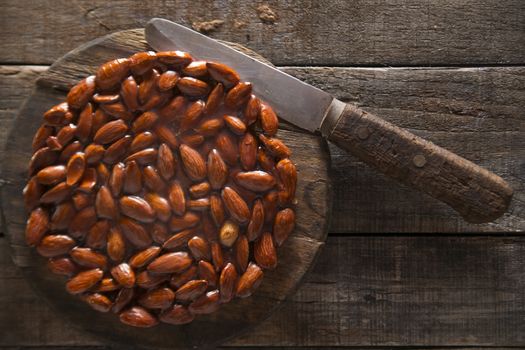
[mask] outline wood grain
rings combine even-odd
[[[87,41],[114,31],[144,26],[151,17],[162,17],[190,26],[194,22],[217,20],[225,22],[209,35],[217,38],[240,43],[257,51],[277,65],[374,65],[385,66],[470,65],[521,64],[525,55],[525,3],[520,0],[502,0],[495,3],[491,0],[437,0],[433,1],[403,0],[382,1],[378,0],[348,1],[343,0],[317,1],[313,0],[295,1],[260,1],[254,2],[222,0],[217,1],[197,0],[169,1],[157,0],[138,2],[130,0],[114,1],[97,0],[93,1],[69,0],[42,1],[22,0],[3,0],[0,15],[3,49],[0,55],[0,63],[49,64],[66,52]],[[261,3],[268,4],[278,17],[273,24],[263,23],[256,10]]]
[[[426,232],[514,232],[525,231],[525,185],[523,179],[525,159],[525,115],[521,112],[525,106],[525,67],[479,68],[421,68],[415,69],[307,67],[282,67],[285,71],[325,90],[345,101],[352,102],[444,147],[498,174],[511,184],[515,192],[509,213],[494,223],[479,225],[468,224],[449,208],[433,199],[387,178],[336,147],[330,146],[334,190],[333,211],[330,231],[336,233],[373,232],[377,233]],[[17,108],[28,94],[38,73],[45,71],[45,66],[0,66],[0,98],[7,107],[0,110],[0,131],[5,134],[17,112]]]
[[[419,237],[387,237],[353,236],[329,238],[314,268],[292,299],[259,326],[236,339],[222,344],[229,346],[311,346],[381,346],[386,347],[410,344],[414,346],[517,346],[525,344],[525,299],[523,292],[525,285],[525,237]],[[6,240],[0,240],[0,285],[5,286],[1,299],[0,327],[9,327],[10,331],[0,337],[0,346],[35,346],[39,345],[72,347],[76,345],[89,346],[103,346],[104,342],[68,323],[38,299],[6,255]]]

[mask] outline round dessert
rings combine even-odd
[[[100,66],[95,76],[89,76],[70,89],[66,100],[47,111],[32,143],[34,153],[29,164],[29,179],[24,191],[25,204],[29,214],[26,229],[26,241],[48,260],[48,267],[53,273],[67,276],[66,289],[98,311],[118,313],[121,322],[135,327],[151,327],[158,323],[183,324],[191,322],[196,315],[211,313],[236,297],[244,298],[251,295],[263,279],[263,270],[276,268],[278,248],[295,228],[294,204],[297,175],[288,147],[275,136],[278,130],[278,118],[270,105],[252,94],[252,84],[242,81],[233,69],[221,63],[194,60],[188,53],[178,51],[158,52],[149,51],[110,61]]]

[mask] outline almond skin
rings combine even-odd
[[[210,213],[213,220],[216,226],[220,227],[223,223],[225,219],[225,215],[224,208],[221,197],[216,194],[212,194],[210,197]]]
[[[107,239],[107,252],[109,257],[115,262],[120,262],[124,257],[126,250],[126,245],[123,237],[122,232],[118,227],[112,227],[109,231]]]
[[[108,220],[100,220],[91,227],[86,237],[86,246],[95,249],[102,249],[106,247],[107,241],[107,236],[109,231],[110,225]]]
[[[162,180],[157,171],[154,167],[150,166],[148,166],[143,169],[143,178],[145,186],[151,190],[158,193],[163,192],[166,187],[166,183]]]
[[[60,154],[59,159],[60,162],[67,162],[71,156],[78,152],[82,152],[82,145],[79,141],[75,141],[63,148]]]
[[[32,177],[27,184],[23,189],[24,205],[27,211],[34,209],[39,203],[40,199],[44,191],[44,187],[37,181],[36,177]]]
[[[52,258],[48,260],[47,266],[50,271],[55,274],[59,275],[70,276],[76,273],[78,269],[76,265],[69,258],[65,257],[61,257],[59,258]]]
[[[160,124],[154,128],[154,130],[157,136],[161,142],[165,143],[173,149],[177,149],[179,146],[176,135],[175,134],[170,128],[164,125]]]
[[[222,101],[224,94],[224,88],[223,84],[219,83],[213,88],[213,89],[208,96],[205,107],[204,111],[205,115],[210,115],[216,112]]]
[[[76,211],[72,202],[65,202],[56,206],[55,210],[51,218],[51,222],[50,223],[49,228],[53,230],[59,230],[66,229],[75,215]],[[29,221],[28,226],[29,228]]]
[[[144,289],[149,289],[157,286],[163,283],[169,279],[169,275],[164,274],[159,274],[151,273],[147,271],[143,271],[137,275],[136,278],[136,284],[140,287]]]
[[[181,95],[175,97],[158,111],[159,116],[162,122],[168,124],[176,121],[182,114],[184,110],[185,106],[187,102],[187,98]]]
[[[48,166],[41,170],[36,174],[36,178],[39,183],[45,185],[53,185],[66,179],[66,167],[63,165],[51,165],[53,166]]]
[[[274,155],[280,158],[289,158],[291,154],[291,152],[287,146],[280,140],[276,138],[269,138],[261,134],[259,138],[269,152]]]
[[[263,272],[260,267],[253,263],[250,263],[245,272],[241,276],[237,282],[235,294],[241,298],[245,298],[251,295],[254,291],[260,284],[263,278]]]
[[[58,132],[56,136],[57,140],[60,145],[64,146],[70,143],[73,139],[75,135],[77,127],[73,124],[68,124],[70,125],[63,126]]]
[[[241,235],[235,243],[234,250],[235,263],[240,272],[244,272],[247,268],[249,259],[250,251],[249,243],[246,235]]]
[[[170,65],[173,65],[179,67],[184,67],[191,63],[193,59],[190,54],[180,51],[160,51],[162,52],[157,52],[157,56],[160,62]]]
[[[156,246],[152,246],[148,248],[139,252],[132,256],[129,260],[129,265],[133,268],[139,268],[144,266],[148,264],[155,258],[160,254],[161,248]]]
[[[119,83],[128,75],[130,63],[128,59],[124,58],[120,58],[108,62],[100,66],[96,74],[96,78],[95,79],[97,87],[103,90],[106,90],[116,86]]]
[[[149,130],[153,127],[158,120],[159,118],[158,114],[152,111],[148,111],[143,113],[138,117],[136,118],[132,125],[132,130],[135,134]]]
[[[70,195],[72,188],[68,186],[65,182],[61,182],[50,189],[43,194],[40,199],[40,202],[45,204],[54,203],[59,203],[66,199]]]
[[[173,153],[170,148],[167,144],[164,143],[159,146],[157,160],[157,168],[161,176],[167,181],[172,178],[175,174],[176,170],[176,164],[175,159]]]
[[[132,268],[126,263],[121,263],[111,269],[111,274],[119,284],[125,288],[130,288],[134,286],[136,281],[135,274]]]
[[[213,62],[207,62],[206,64],[208,71],[212,77],[214,79],[224,84],[228,88],[237,84],[240,80],[238,73],[230,67],[221,63]]]
[[[71,236],[80,238],[85,236],[90,228],[96,223],[97,219],[96,211],[94,206],[89,206],[77,212],[70,223],[68,227],[69,233]]]
[[[238,153],[237,144],[229,133],[225,132],[220,132],[216,139],[216,146],[219,152],[225,161],[229,164],[233,166],[237,165]]]
[[[155,212],[148,202],[142,198],[137,196],[124,196],[119,201],[121,212],[125,215],[130,217],[138,221],[146,223],[155,221]]]
[[[234,134],[238,135],[242,135],[246,132],[247,128],[243,121],[240,119],[234,116],[229,115],[225,115],[224,118],[225,122],[228,127]]]
[[[66,254],[74,247],[75,241],[71,237],[64,235],[58,235],[52,234],[44,237],[38,245],[37,250],[40,255],[46,257],[53,257]]]
[[[99,104],[100,109],[102,109],[107,115],[111,116],[116,119],[122,119],[123,121],[130,122],[133,118],[133,114],[128,110],[127,109],[123,103],[119,102],[114,102],[116,103],[104,104]]]
[[[250,125],[256,122],[259,116],[260,111],[261,107],[261,103],[259,99],[254,95],[250,95],[250,97],[246,106],[244,110],[244,120],[247,125]]]
[[[177,215],[183,215],[186,210],[186,203],[184,191],[181,185],[178,181],[174,181],[171,185],[168,192],[168,198],[173,212]]]
[[[267,269],[274,269],[277,265],[277,257],[274,243],[273,242],[272,234],[269,232],[264,232],[254,244],[254,256],[255,260],[260,267]]]
[[[119,120],[112,121],[102,126],[96,133],[94,137],[94,142],[101,144],[107,144],[115,141],[125,135],[128,129],[128,127],[124,121],[119,119]]]
[[[226,303],[230,301],[234,297],[235,291],[235,287],[238,276],[237,272],[233,264],[229,263],[224,267],[221,273],[219,281],[219,288],[220,292],[221,302]]]
[[[118,211],[116,203],[109,189],[105,186],[101,186],[96,196],[95,205],[98,217],[110,219],[114,219],[118,216]]]
[[[80,272],[66,283],[66,290],[71,294],[79,294],[84,292],[88,290],[94,286],[102,279],[103,275],[103,271],[97,268]]]
[[[151,236],[154,242],[159,244],[163,244],[170,236],[169,232],[168,231],[167,225],[164,224],[159,222],[155,222],[150,226],[150,230]]]
[[[193,265],[183,272],[179,274],[173,274],[170,279],[169,285],[174,289],[178,289],[179,288],[187,282],[192,280],[197,279],[197,273],[198,275],[197,266]]]
[[[182,305],[176,304],[170,308],[162,312],[159,317],[160,321],[166,323],[176,325],[180,325],[189,323],[193,321],[194,315],[189,311],[187,307]]]
[[[120,93],[125,104],[130,111],[134,112],[139,108],[138,97],[138,86],[133,76],[130,76],[122,82]]]
[[[208,73],[206,62],[207,61],[193,61],[185,67],[183,68],[182,72],[184,75],[198,78],[199,77],[203,77],[207,75]]]
[[[96,252],[89,248],[82,248],[76,247],[71,250],[70,255],[73,260],[78,264],[85,267],[92,268],[96,268],[105,269],[107,265],[107,259],[105,255]]]
[[[223,128],[224,124],[224,119],[222,118],[213,118],[211,119],[207,119],[203,121],[198,125],[196,126],[194,130],[200,134],[206,136],[212,136],[216,134]]]
[[[139,306],[134,306],[120,313],[120,321],[125,324],[130,326],[142,328],[149,328],[154,326],[158,324],[158,320],[150,313],[144,308]]]
[[[192,261],[191,257],[185,252],[176,252],[172,253],[167,253],[162,255],[158,257],[149,264],[147,268],[149,272],[156,273],[179,273],[183,271],[191,265]]]
[[[37,131],[36,131],[32,141],[32,148],[33,152],[34,152],[43,147],[46,145],[46,139],[48,139],[48,137],[52,136],[54,132],[54,128],[50,126],[45,125],[41,125]]]
[[[151,51],[141,52],[136,53],[129,57],[129,63],[131,71],[136,75],[141,75],[147,72],[152,69],[157,61],[157,57],[155,52]]]
[[[189,229],[183,230],[173,235],[165,241],[163,245],[163,249],[170,250],[178,250],[187,244],[190,239],[194,236],[195,236],[196,231],[193,227]]]
[[[204,179],[207,173],[206,168],[206,164],[199,152],[190,147],[186,145],[181,145],[179,149],[182,162],[185,171],[189,178],[194,181],[198,181]]]
[[[199,223],[200,217],[199,215],[193,212],[188,212],[181,217],[174,216],[170,219],[169,226],[172,231],[178,231],[193,227],[195,226]]]
[[[110,94],[106,95],[102,94],[94,94],[92,98],[93,102],[99,104],[110,104],[118,102],[120,98],[120,94]]]
[[[92,130],[93,116],[93,107],[91,103],[87,103],[80,113],[77,123],[77,127],[75,131],[75,135],[76,135],[78,139],[85,143],[91,134]]]
[[[207,314],[215,312],[220,306],[220,294],[218,290],[208,292],[196,300],[189,305],[189,311],[194,314]]]
[[[164,309],[170,306],[173,302],[175,298],[175,293],[169,288],[163,287],[165,288],[159,288],[151,290],[147,292],[138,299],[138,303],[143,306],[149,309]]]
[[[292,201],[295,196],[296,189],[297,183],[297,173],[296,166],[288,159],[282,159],[276,166],[277,171],[279,176],[280,182],[282,189],[278,194],[279,202],[282,205],[288,204]]]
[[[85,149],[86,164],[92,165],[97,163],[101,160],[103,159],[105,151],[104,147],[101,145],[93,144],[89,144]]]
[[[167,91],[173,89],[176,85],[178,81],[180,78],[177,72],[169,70],[161,74],[159,79],[157,83],[158,83],[158,89],[161,91]]]
[[[48,147],[43,147],[36,151],[31,158],[28,166],[29,170],[29,174],[32,175],[39,170],[51,165],[55,163],[58,157],[58,153]]]
[[[151,245],[152,241],[151,237],[145,227],[133,220],[125,217],[121,217],[119,221],[119,226],[125,238],[134,246],[139,249],[144,249]]]
[[[132,137],[130,135],[126,135],[109,146],[106,150],[104,154],[103,161],[108,164],[114,164],[117,162],[122,160],[128,151],[130,145],[132,141]]]
[[[235,181],[243,187],[252,191],[259,192],[264,192],[269,190],[275,186],[276,182],[273,176],[263,171],[255,170],[257,171],[240,172],[235,175]]]
[[[67,103],[71,108],[77,109],[81,109],[87,104],[89,100],[95,92],[95,76],[88,76],[73,87],[71,89],[66,97]]]
[[[205,280],[192,280],[187,282],[179,288],[177,290],[175,293],[175,299],[179,301],[187,302],[188,301],[192,301],[196,299],[205,293],[209,283]]]
[[[101,280],[98,284],[94,291],[99,292],[108,292],[115,291],[120,289],[120,287],[116,281],[112,278],[110,277],[106,277]]]
[[[155,143],[157,139],[156,135],[155,135],[148,131],[143,131],[145,132],[138,133],[133,139],[130,146],[130,152],[134,153],[138,151],[142,150],[151,146]]]
[[[112,195],[117,197],[121,194],[124,182],[125,172],[125,167],[123,163],[118,163],[114,165],[108,182],[108,186],[111,191]]]
[[[250,221],[246,231],[247,237],[249,241],[253,241],[258,238],[260,234],[265,221],[265,216],[263,202],[258,198],[254,203],[252,210]]]
[[[104,295],[100,293],[93,293],[83,297],[83,300],[91,307],[95,310],[101,312],[109,312],[109,311],[113,305],[113,304],[109,298]]]
[[[101,166],[103,163],[99,163],[99,170],[101,170],[99,174],[97,174],[97,170],[90,168],[85,169],[84,173],[79,185],[78,184],[77,190],[83,192],[86,194],[90,194],[95,188],[95,187],[99,181],[98,177],[103,175],[103,171],[105,168],[105,166]],[[100,183],[106,183],[103,179]]]
[[[188,130],[194,127],[203,114],[204,110],[205,103],[201,100],[197,100],[189,105],[180,121],[180,131],[183,132]]]
[[[287,208],[280,211],[276,214],[274,223],[273,228],[273,235],[275,242],[277,246],[281,246],[288,237],[293,230],[295,226],[295,214],[293,210],[289,208]]]
[[[220,271],[223,268],[224,264],[224,258],[221,245],[217,242],[213,242],[212,244],[211,242],[211,252],[213,264],[215,268],[216,271]]]
[[[196,133],[185,133],[185,134],[181,136],[181,142],[191,147],[196,147],[201,145],[204,141],[204,136]]]
[[[130,194],[134,194],[140,192],[142,188],[142,175],[139,167],[136,161],[131,161],[126,164],[124,171],[124,181],[123,188],[124,192]]]
[[[254,136],[250,133],[246,133],[239,143],[239,151],[240,161],[242,166],[244,170],[252,170],[255,168],[257,160],[257,141]]]
[[[59,104],[52,107],[52,108],[45,112],[43,117],[46,124],[54,126],[59,126],[63,124],[65,122],[66,116],[69,110],[68,106],[69,105],[65,102]]]
[[[223,201],[231,216],[234,220],[241,224],[247,223],[250,218],[250,211],[247,204],[241,196],[234,190],[230,187],[226,187],[222,190],[221,194]]]
[[[43,208],[38,207],[30,213],[27,223],[25,232],[25,236],[27,244],[31,246],[37,245],[48,231],[49,229],[49,215]]]
[[[228,168],[218,151],[216,149],[212,149],[208,155],[207,170],[208,175],[208,179],[212,188],[216,190],[221,189],[227,180],[228,174]]]
[[[266,224],[267,223],[271,223],[272,220],[277,212],[278,199],[278,195],[277,191],[269,191],[263,198],[264,216]]]
[[[155,193],[148,193],[145,195],[145,199],[154,211],[157,219],[164,222],[168,221],[171,215],[171,208],[168,200]]]

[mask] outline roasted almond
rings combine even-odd
[[[189,311],[187,307],[179,304],[176,304],[169,308],[165,310],[161,313],[159,317],[160,321],[166,323],[176,325],[180,325],[189,323],[193,321],[194,315]]]
[[[221,63],[215,62],[207,62],[206,66],[207,66],[208,71],[213,78],[218,81],[224,84],[228,88],[237,84],[240,80],[240,78],[236,71],[230,67]]]
[[[283,158],[289,158],[291,154],[291,152],[287,146],[280,140],[276,138],[269,138],[261,134],[259,138],[264,145],[267,150],[272,154],[282,159]]]
[[[219,288],[220,292],[221,302],[226,303],[230,301],[234,297],[235,291],[235,286],[237,281],[238,275],[234,265],[229,262],[224,268],[221,273],[219,281]]]
[[[100,293],[94,293],[90,294],[87,294],[89,295],[83,297],[83,299],[89,306],[95,310],[100,312],[104,312],[104,313],[109,311],[113,305],[113,304],[109,298],[104,295]]]
[[[180,67],[184,67],[191,63],[193,59],[192,59],[191,55],[185,52],[179,51],[160,51],[162,52],[157,52],[157,56],[160,62],[180,68]]]
[[[144,308],[139,306],[134,306],[120,313],[120,321],[125,324],[131,326],[142,328],[147,328],[155,326],[159,322],[156,318]]]
[[[47,111],[45,112],[43,117],[45,122],[49,125],[58,126],[62,125],[65,121],[66,117],[66,115],[69,111],[68,104],[65,102],[59,104],[54,106]]]
[[[107,237],[109,230],[110,226],[109,221],[105,220],[99,220],[90,228],[86,237],[86,246],[95,249],[102,249],[106,247],[107,241]]]
[[[85,153],[86,163],[90,165],[91,165],[95,164],[99,162],[103,159],[105,151],[104,147],[101,145],[95,144],[91,144],[85,147]]]
[[[278,195],[277,191],[271,191],[266,194],[265,194],[263,198],[263,202],[264,212],[265,222],[270,223],[271,223],[277,212],[278,199]]]
[[[121,194],[124,182],[125,174],[125,167],[123,163],[118,163],[113,166],[113,168],[110,177],[108,181],[108,186],[111,191],[112,195],[117,197]]]
[[[118,313],[125,307],[130,303],[134,296],[134,288],[122,288],[118,293],[115,299],[115,301],[112,307],[112,312],[117,313]]]
[[[40,199],[40,202],[45,204],[54,203],[59,203],[66,199],[70,194],[73,189],[64,182],[61,182],[50,189],[43,194]]]
[[[181,142],[189,146],[194,148],[200,145],[205,141],[204,136],[196,133],[185,133],[185,134],[181,136]]]
[[[188,177],[194,181],[198,181],[204,179],[207,173],[206,168],[206,164],[199,152],[190,147],[186,145],[181,145],[179,149],[182,162],[184,170]]]
[[[161,91],[167,91],[173,89],[176,85],[180,77],[177,72],[170,70],[168,70],[161,74],[159,79],[157,83],[158,85],[158,89]]]
[[[229,164],[234,166],[237,164],[238,154],[238,147],[231,134],[227,132],[222,132],[217,135],[216,140],[216,146],[219,152],[225,161]]]
[[[223,223],[225,219],[224,207],[221,199],[219,195],[213,193],[210,197],[210,213],[213,220],[216,226],[220,227]]]
[[[163,244],[171,235],[168,232],[167,224],[166,226],[165,224],[158,222],[154,222],[150,227],[150,231],[153,241],[159,244]]]
[[[72,249],[76,242],[70,237],[65,235],[52,234],[46,236],[42,238],[40,242],[37,246],[37,250],[40,255],[46,257],[53,257],[63,255],[68,253]]]
[[[210,118],[212,119],[207,119],[203,121],[198,125],[195,127],[195,131],[196,131],[200,134],[206,136],[212,136],[216,134],[223,128],[224,124],[224,119],[222,118]]]
[[[66,167],[63,165],[51,165],[53,166],[48,166],[39,171],[36,175],[36,178],[38,182],[44,185],[52,185],[65,180],[66,176]]]
[[[128,127],[124,121],[119,119],[114,121],[109,122],[101,127],[96,133],[94,137],[94,142],[101,144],[106,144],[111,143],[122,137],[127,133]]]
[[[250,125],[256,122],[259,116],[260,111],[261,107],[261,103],[259,99],[254,95],[250,95],[250,97],[248,101],[244,110],[244,120],[246,124],[246,125]]]
[[[188,247],[192,255],[195,260],[211,260],[210,247],[207,241],[201,237],[195,236],[188,241]]]
[[[105,186],[101,186],[96,196],[95,202],[95,206],[96,210],[98,216],[102,218],[113,219],[117,219],[118,211],[116,203],[109,189]]]
[[[131,161],[126,164],[124,171],[124,180],[123,189],[125,193],[132,194],[139,193],[142,188],[142,175],[140,169],[138,165],[135,161]]]
[[[162,124],[158,124],[154,129],[154,131],[161,142],[165,143],[173,149],[177,149],[179,145],[177,138],[173,130],[169,128],[169,127]]]
[[[144,249],[151,245],[152,241],[151,237],[147,231],[144,226],[133,220],[125,217],[121,217],[119,221],[119,226],[127,241],[128,241],[138,249]]]
[[[134,75],[141,75],[147,72],[152,69],[157,61],[157,57],[155,52],[151,51],[141,52],[136,53],[129,57],[130,68]]]
[[[158,113],[163,123],[170,123],[180,119],[187,103],[187,98],[181,95],[175,97],[168,103],[159,110]]]
[[[36,131],[32,141],[32,148],[33,152],[34,152],[43,147],[46,145],[46,141],[48,137],[52,136],[54,132],[54,128],[50,126],[46,125],[41,125],[37,131]]]
[[[147,148],[142,150],[141,150],[134,153],[128,156],[125,160],[125,162],[134,161],[142,165],[150,164],[154,162],[157,158],[157,153],[158,153],[157,149],[153,148]]]
[[[137,196],[124,196],[119,201],[121,212],[125,215],[130,217],[138,221],[146,223],[149,222],[153,222],[155,219],[155,212],[148,202],[142,198]]]
[[[209,152],[208,157],[207,167],[208,179],[212,188],[216,190],[221,189],[226,182],[228,175],[228,168],[222,158],[219,152],[215,148]]]
[[[241,196],[234,190],[230,187],[225,187],[221,192],[222,199],[232,218],[236,221],[241,224],[247,223],[250,218],[250,211],[247,204]]]
[[[220,271],[223,268],[224,264],[224,256],[223,254],[221,245],[217,242],[213,242],[212,244],[211,242],[211,249],[212,261],[216,271]]]
[[[74,141],[62,149],[62,150],[59,157],[59,162],[67,162],[71,157],[73,155],[78,152],[82,152],[83,145],[78,141]]]
[[[166,185],[159,175],[156,169],[152,166],[148,166],[143,169],[143,177],[145,186],[151,190],[158,193],[163,192],[166,186]]]
[[[181,185],[178,181],[173,181],[169,189],[168,196],[169,202],[174,213],[178,215],[183,215],[186,210],[186,201],[184,191]]]
[[[173,274],[171,278],[169,283],[172,288],[177,289],[189,281],[197,278],[197,272],[198,274],[197,267],[193,265],[183,272],[179,274]]]
[[[200,211],[206,211],[209,209],[210,203],[209,198],[201,198],[197,199],[191,199],[187,202],[187,206],[189,210]]]
[[[235,181],[240,185],[249,190],[257,192],[264,192],[269,190],[275,186],[276,182],[273,176],[263,171],[257,170],[256,171],[240,172],[235,175]]]
[[[258,238],[261,232],[263,226],[265,222],[265,216],[263,202],[258,198],[254,203],[252,210],[250,221],[247,228],[246,233],[247,237],[249,241],[253,241]]]
[[[175,252],[164,254],[158,257],[149,264],[147,268],[149,272],[156,273],[179,273],[185,270],[191,265],[192,261],[191,257],[185,252]]]
[[[219,238],[222,245],[228,248],[231,248],[239,235],[239,226],[234,222],[230,220],[226,220],[221,227],[219,233]]]
[[[207,182],[201,182],[190,187],[189,190],[190,195],[194,198],[201,198],[209,194],[211,188],[209,183]]]
[[[132,125],[132,130],[135,134],[146,131],[151,130],[157,121],[158,121],[159,117],[157,113],[152,111],[146,111],[136,118]]]
[[[130,146],[132,141],[132,137],[130,135],[126,135],[109,146],[106,150],[103,159],[104,162],[108,164],[114,164],[123,159],[128,150]]]
[[[79,115],[75,132],[76,137],[83,142],[86,142],[90,136],[92,131],[93,115],[94,117],[93,110],[93,106],[91,103],[87,103]]]
[[[174,216],[172,216],[169,222],[169,226],[172,231],[179,231],[196,226],[199,222],[200,218],[199,215],[193,212],[186,212],[182,217]]]
[[[215,312],[220,306],[220,294],[218,290],[214,290],[207,293],[196,300],[189,305],[189,311],[194,314],[207,314]]]
[[[70,159],[67,164],[67,172],[66,185],[72,186],[80,181],[83,175],[86,168],[86,162],[84,153],[79,152],[73,155]]]
[[[79,192],[72,194],[72,199],[73,205],[77,211],[86,208],[86,207],[94,204],[94,200],[92,195],[87,193]]]
[[[150,247],[145,249],[133,255],[129,260],[129,265],[133,268],[140,268],[148,264],[155,258],[160,254],[161,248],[156,246],[152,246]]]
[[[123,237],[122,232],[118,227],[111,227],[108,234],[107,241],[107,252],[109,257],[115,262],[120,262],[124,257],[126,250],[126,245]]]
[[[249,100],[252,90],[252,84],[248,82],[240,82],[233,86],[226,95],[224,102],[225,102],[225,105],[231,108],[238,108],[244,104]]]
[[[97,219],[95,208],[92,206],[88,206],[75,214],[68,227],[69,234],[75,238],[80,237],[84,237],[87,233],[90,228],[96,223]]]
[[[226,115],[223,117],[228,127],[234,134],[238,135],[242,135],[246,132],[247,128],[244,122],[240,119],[234,116],[228,115]]]
[[[149,289],[157,286],[163,283],[168,280],[169,280],[169,275],[164,274],[157,274],[151,273],[147,271],[143,271],[137,275],[136,278],[136,284],[140,287],[144,289]]]
[[[277,265],[277,257],[274,243],[273,242],[272,234],[269,232],[264,232],[254,244],[254,257],[257,264],[263,268],[268,269],[274,269]]]
[[[72,87],[66,97],[67,103],[71,108],[78,109],[82,109],[88,102],[94,93],[95,91],[95,76],[91,75],[81,81],[76,85]]]
[[[182,93],[191,97],[195,97],[204,96],[208,93],[209,87],[207,83],[201,80],[196,79],[191,77],[182,77],[177,83],[177,87]]]
[[[295,165],[288,159],[282,159],[276,166],[282,189],[279,192],[278,196],[280,205],[284,205],[290,203],[293,199],[295,195],[297,183],[297,171]]]
[[[250,253],[250,249],[248,240],[245,235],[241,235],[235,243],[234,250],[234,256],[236,265],[240,272],[244,272],[246,270],[248,263]]]
[[[222,102],[224,94],[224,86],[220,83],[218,83],[213,89],[208,96],[205,107],[204,111],[205,115],[210,115],[216,112],[218,108]]]
[[[260,267],[253,263],[250,263],[245,272],[241,276],[238,281],[236,287],[236,293],[235,291],[236,296],[243,298],[250,296],[254,291],[258,287],[262,281],[263,277],[263,272]]]
[[[217,284],[217,275],[214,268],[212,264],[206,261],[202,260],[198,262],[198,274],[200,279],[206,280],[209,286],[214,288]]]
[[[46,140],[46,145],[52,150],[56,151],[60,151],[62,148],[62,146],[56,136],[49,136]]]
[[[273,136],[277,133],[279,123],[277,116],[274,111],[272,107],[265,103],[261,103],[260,112],[259,117],[261,122],[261,126],[266,135]]]
[[[273,235],[275,242],[277,246],[281,246],[282,244],[288,237],[293,230],[295,226],[295,214],[293,210],[289,208],[287,208],[280,211],[276,214],[274,223],[273,228]]]
[[[177,250],[181,248],[186,245],[191,238],[195,235],[196,231],[194,228],[190,228],[181,231],[173,235],[166,240],[163,244],[163,249],[170,250]]]
[[[59,257],[55,258],[49,258],[47,265],[48,269],[53,273],[59,275],[70,276],[76,273],[78,269],[76,265],[69,258],[65,257]]]
[[[66,283],[66,290],[71,294],[79,294],[84,292],[88,290],[94,286],[102,279],[103,275],[103,271],[98,268],[93,269],[80,272],[72,278]]]
[[[197,77],[203,77],[207,75],[208,74],[207,65],[206,61],[193,61],[186,66],[182,69],[182,73],[187,76],[199,78]]]
[[[122,263],[116,266],[111,269],[111,274],[118,283],[125,288],[130,288],[134,286],[136,278],[135,279],[135,274],[132,268],[126,263]]]
[[[27,211],[34,209],[38,205],[40,201],[40,197],[41,197],[44,191],[44,187],[37,181],[36,177],[32,177],[27,184],[23,189],[24,205]]]
[[[186,283],[176,290],[175,295],[175,299],[183,302],[192,301],[196,299],[205,293],[209,283],[205,280],[191,280]]]
[[[151,146],[155,144],[157,140],[157,136],[152,133],[148,131],[147,131],[136,134],[131,143],[130,148],[130,152],[134,153],[135,152],[142,150]]]
[[[112,103],[104,104],[99,104],[99,108],[103,110],[106,114],[116,119],[120,119],[124,121],[129,122],[133,119],[134,115],[130,112],[122,102],[116,102]]]
[[[91,133],[93,137],[99,129],[109,121],[110,118],[108,114],[107,114],[100,108],[95,111],[93,116]]]
[[[157,90],[156,85],[152,89],[151,95],[150,96],[146,103],[144,103],[140,108],[142,111],[146,111],[154,109],[158,107],[160,108],[161,106],[165,104],[167,100],[171,97],[171,93],[169,92],[161,92]]]
[[[160,174],[165,180],[169,180],[175,175],[176,169],[176,165],[175,158],[171,150],[167,144],[164,143],[159,146],[157,158],[157,168]]]
[[[130,63],[129,59],[123,58],[119,58],[108,62],[100,66],[96,74],[96,78],[95,79],[97,87],[102,90],[107,90],[114,87],[124,79],[128,75]]]
[[[154,211],[158,220],[165,222],[167,222],[171,215],[171,208],[168,200],[155,193],[148,193],[145,195],[145,199]]]
[[[149,309],[164,309],[170,306],[173,302],[175,298],[175,293],[169,288],[163,287],[165,288],[159,288],[148,291],[144,294],[138,299],[138,303],[143,306]]]
[[[58,157],[58,153],[48,147],[43,147],[36,151],[31,158],[29,164],[29,175],[33,175],[33,174],[41,169],[51,165],[55,163]]]
[[[185,112],[180,121],[180,132],[184,132],[194,127],[203,114],[205,104],[203,100],[198,100],[191,103],[187,108]]]
[[[85,267],[92,268],[99,268],[104,270],[107,265],[107,259],[105,255],[96,252],[89,248],[85,248],[75,247],[70,251],[70,255],[73,260],[78,264]]]
[[[25,232],[25,236],[27,244],[31,246],[37,245],[48,231],[49,229],[49,216],[47,212],[40,207],[38,207],[31,212],[27,221]]]
[[[66,229],[75,215],[76,211],[74,206],[72,202],[65,202],[56,206],[52,216],[51,217],[51,221],[49,227],[53,230],[59,230]],[[29,227],[29,221],[28,224]]]
[[[77,188],[80,191],[86,193],[91,193],[95,188],[95,187],[99,181],[98,177],[103,176],[103,172],[101,171],[100,171],[98,175],[96,170],[92,168],[87,168],[84,172],[83,176]],[[101,170],[106,169],[104,168],[106,167],[100,167],[97,169]],[[100,183],[104,183],[106,182],[102,179],[101,179]]]
[[[120,93],[125,104],[129,110],[133,112],[138,110],[139,106],[138,97],[138,86],[133,76],[130,76],[122,82]]]
[[[257,161],[257,142],[254,136],[250,133],[246,133],[239,143],[239,151],[240,161],[242,166],[244,170],[252,170],[255,168]]]

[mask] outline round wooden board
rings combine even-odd
[[[326,237],[330,210],[330,182],[328,177],[329,157],[326,144],[322,138],[302,132],[289,126],[279,131],[279,135],[293,151],[292,160],[297,164],[299,179],[297,191],[297,222],[296,229],[284,245],[278,250],[279,264],[275,270],[266,273],[263,282],[253,296],[245,299],[237,299],[221,307],[219,311],[211,315],[196,318],[191,324],[183,326],[160,325],[150,329],[137,329],[121,324],[115,315],[96,312],[64,290],[65,279],[51,274],[45,266],[45,260],[36,254],[35,250],[26,246],[24,240],[25,223],[27,216],[23,207],[22,190],[27,179],[27,165],[31,155],[31,141],[34,133],[41,123],[43,113],[52,106],[63,101],[69,88],[84,77],[95,73],[97,67],[105,61],[119,57],[126,57],[135,52],[150,49],[144,39],[143,28],[114,33],[90,42],[72,51],[60,59],[38,79],[34,90],[27,100],[15,122],[8,138],[3,166],[4,177],[9,181],[2,187],[2,207],[11,244],[13,260],[23,271],[26,278],[38,293],[57,310],[57,317],[68,317],[72,326],[92,332],[108,340],[123,344],[162,348],[208,347],[240,333],[268,317],[272,310],[293,294],[305,274],[312,265]]]

